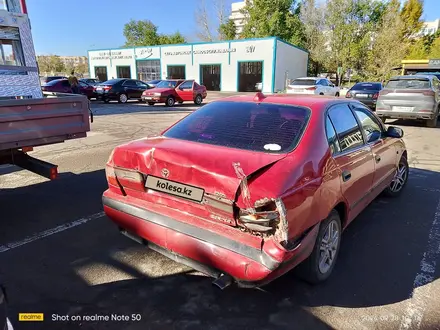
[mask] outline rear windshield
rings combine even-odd
[[[372,91],[376,91],[381,89],[381,84],[379,83],[356,83],[352,88],[352,90],[359,90]]]
[[[59,79],[54,79],[56,80],[52,80],[46,83],[44,86],[53,86],[57,84],[61,81],[63,80]]]
[[[102,83],[100,84],[102,85],[114,85],[122,81],[120,80],[122,79],[113,79],[111,80],[106,81]]]
[[[175,88],[177,85],[177,81],[173,81],[165,80],[163,81],[162,81],[158,84],[155,86],[158,88]]]
[[[188,116],[164,133],[165,137],[234,148],[265,152],[287,152],[295,148],[308,121],[310,114],[310,109],[295,106],[274,104],[260,104],[248,102],[223,102],[219,101],[208,104]]]
[[[420,78],[422,79],[399,79],[391,80],[387,83],[386,88],[395,89],[427,89],[431,87],[430,85],[430,81],[427,79]]]
[[[316,83],[317,81],[313,79],[297,79],[292,82],[291,81],[291,85],[304,85],[302,86],[311,85],[316,85]]]

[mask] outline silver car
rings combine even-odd
[[[440,81],[435,75],[409,75],[394,77],[390,79],[383,90],[379,94],[376,106],[376,114],[385,122],[386,119],[416,119],[425,120],[428,127],[436,127],[438,117],[440,108]]]

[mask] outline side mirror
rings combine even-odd
[[[388,137],[397,138],[402,138],[404,136],[404,132],[401,128],[393,126],[389,126],[387,130],[387,135]]]

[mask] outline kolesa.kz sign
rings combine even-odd
[[[170,194],[176,196],[195,201],[200,202],[202,201],[204,193],[203,189],[188,185],[183,184],[176,182],[149,175],[148,175],[146,180],[145,187],[149,189]]]

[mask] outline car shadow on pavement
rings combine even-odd
[[[32,324],[32,329],[244,329],[332,329],[315,314],[314,307],[324,308],[324,315],[332,312],[331,307],[342,307],[352,309],[387,305],[407,300],[412,293],[416,275],[421,272],[421,261],[428,246],[428,241],[440,196],[440,172],[411,169],[409,183],[400,197],[394,199],[379,197],[348,227],[343,236],[338,262],[331,277],[324,283],[314,286],[309,285],[289,273],[261,289],[240,289],[232,286],[221,292],[211,284],[212,280],[137,244],[119,234],[117,228],[105,217],[91,221],[87,224],[32,243],[32,248],[22,247],[0,254],[0,264],[8,266],[0,268],[10,292],[12,313],[27,311],[44,312],[48,322]],[[25,200],[22,207],[32,207],[28,214],[40,214],[51,208],[43,203],[53,198],[68,212],[81,207],[81,203],[90,203],[91,212],[96,212],[104,186],[102,171],[75,176],[81,183],[74,188],[72,179],[67,176],[59,188],[48,187],[55,182],[41,184],[26,191],[36,193],[37,187],[42,191],[37,203]],[[111,322],[54,323],[50,321],[52,313],[63,315],[140,315],[142,321],[125,323]],[[65,194],[58,191],[62,186],[67,189]],[[336,312],[334,317],[344,317]],[[69,188],[74,189],[69,196]],[[438,278],[438,270],[434,281]]]
[[[393,120],[389,119],[391,120],[387,120],[386,125],[389,126],[401,126],[406,127],[404,126],[421,127],[425,127],[426,129],[426,125],[425,121],[417,120],[409,120],[399,119]],[[437,121],[437,126],[435,127],[439,128],[440,126],[440,120]]]

